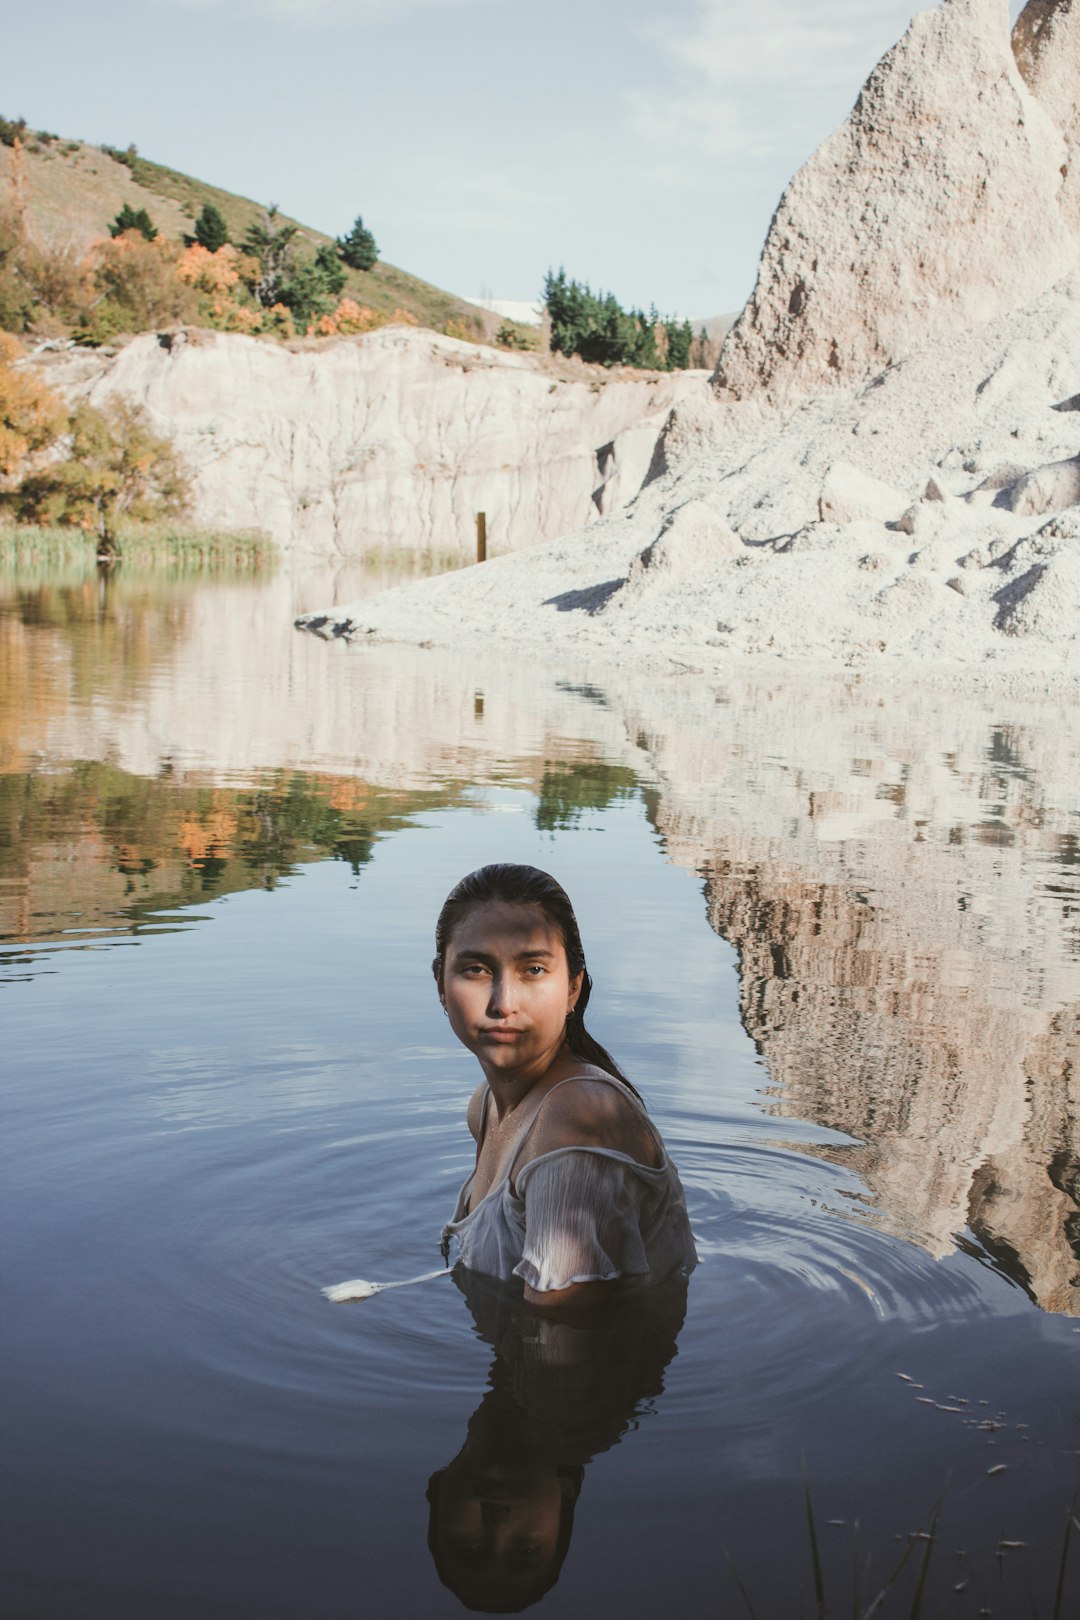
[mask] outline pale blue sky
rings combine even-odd
[[[700,317],[738,308],[750,291],[764,234],[785,181],[848,110],[876,59],[902,33],[916,7],[903,0],[668,0],[663,9],[641,0],[98,0],[41,0],[6,11],[0,69],[0,113],[58,133],[123,146],[134,140],[144,155],[281,208],[322,230],[340,234],[361,212],[388,260],[461,295],[532,299],[551,265],[631,302]]]

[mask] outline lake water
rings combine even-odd
[[[1054,1609],[1068,1510],[1080,1479],[1080,746],[1076,715],[1020,699],[917,694],[758,672],[719,683],[540,666],[483,649],[348,648],[294,632],[292,616],[365,587],[346,575],[203,581],[8,570],[0,582],[0,973],[3,1065],[3,1611],[14,1620],[424,1617],[538,1604],[550,1616],[737,1616],[785,1617],[815,1610],[808,1488],[829,1613],[861,1613],[908,1555],[880,1613],[905,1615],[929,1550],[927,1615],[1076,1616],[1080,1602],[1080,1536]],[[463,1108],[476,1076],[439,1013],[428,971],[436,909],[458,875],[491,859],[529,860],[555,871],[576,901],[596,988],[589,1022],[643,1090],[682,1174],[702,1262],[686,1293],[586,1329],[535,1323],[501,1292],[445,1278],[349,1307],[328,1305],[319,1288],[349,1277],[400,1279],[439,1265],[438,1236],[471,1160]]]

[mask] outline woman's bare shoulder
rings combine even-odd
[[[655,1134],[640,1108],[620,1086],[597,1071],[580,1075],[572,1081],[554,1088],[544,1102],[537,1126],[526,1146],[526,1156],[530,1158],[567,1146],[604,1147],[623,1152],[655,1168],[660,1163]]]
[[[487,1081],[482,1081],[476,1088],[470,1098],[467,1110],[467,1121],[468,1127],[474,1139],[479,1141],[480,1131],[483,1119],[484,1107],[484,1100],[487,1089]]]

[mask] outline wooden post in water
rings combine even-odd
[[[486,512],[477,512],[476,517],[477,541],[477,562],[482,563],[486,561],[487,553]]]

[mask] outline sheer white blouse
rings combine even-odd
[[[514,1174],[514,1166],[546,1103],[546,1097],[524,1133],[509,1169],[470,1213],[467,1206],[475,1171],[464,1181],[452,1218],[443,1231],[444,1248],[455,1238],[464,1268],[506,1280],[516,1276],[537,1292],[557,1291],[579,1282],[610,1281],[624,1277],[659,1279],[680,1271],[687,1273],[698,1263],[681,1183],[659,1135],[638,1099],[620,1081],[605,1078],[643,1117],[658,1149],[660,1164],[654,1168],[617,1149],[594,1146],[563,1146],[530,1159]],[[597,1075],[581,1075],[558,1083],[548,1095],[578,1079],[599,1080]],[[485,1095],[479,1136],[482,1141],[490,1094]]]

